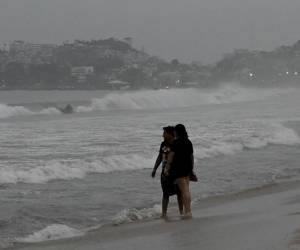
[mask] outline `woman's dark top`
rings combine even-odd
[[[164,173],[164,169],[166,165],[167,157],[168,154],[171,150],[171,145],[164,141],[163,143],[162,141],[160,148],[159,153],[162,154],[162,166],[161,181],[161,185],[164,197],[167,198],[170,196],[181,193],[180,192],[178,187],[175,183],[174,185],[174,180],[171,175],[165,176]]]
[[[190,175],[193,169],[192,154],[193,156],[193,146],[191,142],[188,138],[176,138],[171,146],[171,150],[174,152],[174,156],[170,171],[170,175],[175,179],[183,177],[186,177]]]

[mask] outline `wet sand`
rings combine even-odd
[[[225,250],[271,250],[300,249],[300,182],[289,182],[251,190],[237,194],[205,199],[193,207],[194,218],[190,220],[180,220],[174,207],[170,209],[169,220],[157,220],[131,223],[119,226],[105,226],[82,237],[34,244],[25,244],[17,246],[11,249],[34,250],[70,250],[83,249],[87,250],[106,249],[112,250],[157,249],[174,250],[178,249]]]

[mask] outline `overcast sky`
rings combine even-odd
[[[181,61],[189,62],[195,60],[205,62],[213,62],[220,58],[223,54],[231,51],[235,48],[263,49],[270,50],[283,44],[290,45],[300,39],[300,0],[180,0],[0,0],[0,43],[17,39],[38,42],[60,43],[65,40],[103,38],[111,37],[122,38],[128,36],[134,37],[134,46],[139,48],[143,45],[148,53],[167,59],[177,58]]]

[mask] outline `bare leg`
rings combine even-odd
[[[178,183],[182,196],[183,205],[184,209],[184,214],[187,215],[191,215],[191,196],[189,188],[189,181],[188,177],[178,178]]]
[[[183,203],[182,196],[183,195],[179,194],[178,193],[177,198],[179,211],[180,215],[183,215]]]
[[[163,195],[162,202],[162,218],[166,218],[167,214],[167,210],[169,201],[169,197],[164,197]]]

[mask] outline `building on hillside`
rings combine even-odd
[[[127,82],[119,80],[112,80],[108,82],[108,86],[109,85],[111,89],[116,90],[126,90],[130,88],[131,84]]]
[[[22,63],[27,63],[38,62],[42,63],[45,62],[49,62],[49,60],[53,55],[54,51],[57,46],[58,45],[52,44],[36,44],[23,41],[14,41],[9,44],[9,50],[10,58],[14,61]]]
[[[158,81],[159,87],[178,87],[181,83],[181,76],[179,72],[175,71],[167,71],[163,72],[156,76]]]
[[[0,50],[3,51],[8,52],[9,50],[9,44],[8,43],[4,43],[0,45]]]
[[[88,78],[94,74],[94,67],[92,66],[80,66],[78,67],[72,67],[71,72],[71,76],[79,83],[83,83],[87,82]]]

